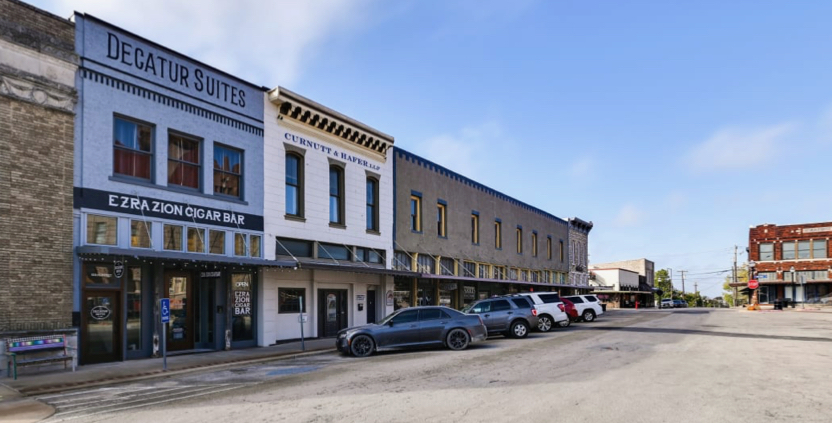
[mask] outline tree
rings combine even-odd
[[[663,291],[662,296],[657,296],[659,301],[664,298],[671,298],[671,292],[672,288],[669,271],[665,269],[661,269],[655,272],[655,287]]]
[[[732,276],[727,276],[723,285],[723,297],[727,304],[733,307],[735,304],[736,299],[733,294],[734,290],[730,285],[733,281]],[[747,283],[748,279],[748,272],[747,265],[744,264],[737,269],[737,282],[742,283]]]

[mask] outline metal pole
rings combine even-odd
[[[801,274],[800,278],[801,280],[801,285],[803,293],[803,296],[802,309],[805,309],[806,294],[805,285],[805,274]]]
[[[304,330],[304,322],[303,315],[304,307],[303,296],[300,296],[299,299],[299,313],[300,311],[299,318],[301,334],[301,341],[302,351],[305,351]]]
[[[163,361],[163,371],[167,371],[166,350],[166,344],[167,324],[169,323],[163,323],[162,326],[163,331],[162,332],[162,339]]]

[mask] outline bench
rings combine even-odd
[[[67,361],[72,362],[73,373],[75,370],[74,357],[68,353],[68,349],[75,349],[67,346],[65,335],[50,335],[48,336],[40,336],[20,338],[12,338],[6,339],[7,374],[10,378],[13,373],[15,381],[17,378],[17,367],[24,366],[54,363],[63,361],[65,370],[67,367]],[[39,356],[31,356],[40,352],[53,353],[53,355]]]

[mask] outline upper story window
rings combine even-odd
[[[378,200],[379,192],[379,184],[377,179],[370,177],[368,177],[366,181],[366,228],[370,231],[379,231],[379,198]]]
[[[796,256],[795,255],[795,242],[791,241],[789,242],[783,242],[782,247],[782,260],[794,260]]]
[[[303,158],[297,154],[289,153],[285,156],[286,167],[285,182],[286,208],[285,213],[292,216],[303,217]]]
[[[564,243],[561,239],[559,242],[559,259],[562,264],[564,261]]]
[[[150,181],[152,180],[153,148],[153,128],[149,125],[139,123],[116,117],[114,127],[114,174]]]
[[[87,215],[87,244],[116,245],[117,243],[117,227],[118,219],[115,217],[91,215]]]
[[[518,226],[516,229],[516,248],[517,254],[522,254],[523,250],[522,237],[522,227]]]
[[[329,209],[330,223],[341,225],[344,224],[344,189],[343,182],[344,184],[343,169],[340,167],[335,165],[331,165],[329,171]]]
[[[537,257],[538,253],[538,242],[537,233],[533,231],[532,236],[532,255],[533,257]]]
[[[812,258],[818,259],[819,258],[827,258],[827,240],[812,240]]]
[[[446,204],[440,200],[437,205],[437,235],[440,237],[447,237],[446,216]]]
[[[547,239],[547,258],[548,260],[552,260],[552,240],[551,236],[548,236]]]
[[[168,185],[175,185],[198,190],[200,187],[200,144],[198,140],[188,138],[178,135],[170,134],[168,148]]]
[[[214,193],[234,197],[240,198],[243,177],[242,160],[242,151],[218,144],[214,144]]]
[[[759,255],[759,261],[769,261],[774,260],[774,245],[771,243],[764,243],[760,244]]]
[[[497,249],[501,249],[502,247],[501,230],[501,222],[499,219],[495,220],[495,248]]]
[[[477,212],[472,212],[471,217],[471,239],[473,244],[479,244],[479,216]]]
[[[827,258],[827,241],[822,239],[815,240],[787,241],[782,243],[782,260],[807,259],[818,259]],[[765,260],[763,257],[763,247],[770,244],[760,244],[760,260]],[[773,256],[768,260],[773,260]]]
[[[421,221],[421,196],[416,194],[411,194],[410,201],[410,230],[417,232],[421,232],[422,228]]]

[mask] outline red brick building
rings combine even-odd
[[[799,303],[832,304],[832,259],[830,259],[830,238],[832,238],[832,222],[785,225],[763,224],[749,229],[749,260],[756,263],[753,276],[760,282],[759,297],[760,303],[770,303],[779,298],[790,299]]]

